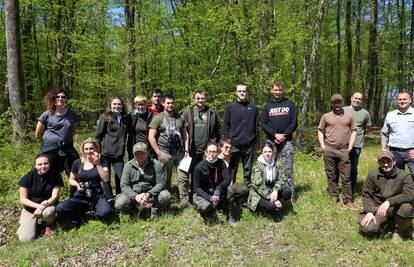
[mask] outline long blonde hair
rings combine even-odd
[[[98,153],[100,153],[100,146],[98,142],[93,138],[91,137],[89,137],[85,140],[84,140],[81,146],[82,154],[82,162],[84,162],[85,158],[84,150],[84,146],[87,144],[92,144]]]

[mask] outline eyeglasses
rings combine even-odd
[[[228,146],[227,145],[223,146],[223,149],[232,149],[232,146]]]
[[[58,99],[67,99],[67,96],[63,95],[57,95],[53,98]]]
[[[217,154],[218,153],[217,150],[213,151],[209,150],[207,150],[206,153],[211,154]]]
[[[199,119],[202,120],[202,118],[203,112],[201,111],[199,111],[198,114]]]

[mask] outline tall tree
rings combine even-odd
[[[9,94],[9,99],[12,110],[12,117],[13,139],[16,145],[20,145],[23,142],[25,133],[25,119],[23,105],[24,101],[23,86],[24,83],[22,69],[20,33],[19,4],[19,0],[5,0],[4,4],[5,14],[5,28],[7,52],[7,86]]]
[[[301,106],[301,110],[302,114],[301,123],[302,128],[299,134],[299,141],[302,142],[303,140],[303,131],[307,126],[308,122],[309,110],[309,98],[312,88],[312,82],[314,78],[314,67],[317,62],[317,58],[319,47],[319,40],[321,31],[321,27],[324,13],[324,0],[318,0],[318,5],[317,16],[313,32],[312,45],[312,49],[310,58],[309,71],[306,76],[306,84],[302,87],[302,91],[301,93],[302,97]]]
[[[344,96],[346,100],[350,99],[351,93],[354,89],[354,85],[353,81],[354,77],[353,72],[352,51],[352,44],[351,25],[352,1],[350,0],[346,0],[346,20],[345,27],[346,49],[346,56],[345,60],[346,64],[346,87],[344,91]]]
[[[126,23],[127,45],[128,49],[127,56],[127,63],[126,67],[127,77],[127,86],[126,84],[127,92],[127,100],[128,98],[127,104],[128,110],[132,110],[133,96],[134,98],[136,88],[135,59],[136,50],[135,47],[135,0],[125,0],[125,8],[124,8]]]
[[[339,94],[341,91],[341,42],[341,14],[342,4],[342,0],[337,0],[337,9],[336,24],[337,44],[337,50],[336,59],[337,57],[336,68],[337,73],[336,82],[336,89]]]
[[[368,54],[368,61],[367,76],[368,86],[367,109],[372,111],[373,98],[374,92],[376,85],[376,81],[378,66],[378,58],[377,35],[378,11],[378,5],[377,0],[371,0],[371,13],[369,37]]]
[[[398,82],[399,82],[398,86],[399,90],[403,90],[404,89],[406,84],[404,63],[405,57],[405,30],[406,32],[405,25],[405,2],[406,1],[402,0],[401,1],[397,0],[396,3],[397,12],[399,21],[399,34],[398,55]]]

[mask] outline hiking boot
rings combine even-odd
[[[401,244],[401,243],[403,240],[401,236],[398,232],[395,232],[394,234],[393,232],[392,239],[393,244],[397,245]]]
[[[54,231],[52,226],[48,225],[45,227],[45,229],[44,236],[48,236],[53,234]]]
[[[150,218],[153,219],[158,216],[158,208],[152,207],[150,210]]]

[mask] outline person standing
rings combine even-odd
[[[147,102],[145,96],[136,96],[134,99],[134,105],[135,109],[129,114],[131,124],[128,128],[128,132],[127,147],[129,161],[134,158],[133,151],[133,147],[136,143],[140,142],[144,142],[145,144],[149,145],[148,136],[149,129],[149,125],[153,118],[153,114],[147,107]],[[152,152],[151,154],[149,150],[148,152],[152,157]]]
[[[381,147],[382,151],[386,151],[388,146],[390,151],[393,153],[395,158],[397,167],[404,170],[406,164],[407,164],[411,174],[414,178],[414,111],[411,106],[412,100],[411,96],[408,92],[402,91],[397,96],[398,109],[390,112],[386,116],[383,127],[381,130]]]
[[[296,196],[294,188],[293,165],[293,157],[294,149],[292,143],[292,135],[297,127],[297,113],[296,108],[293,102],[284,97],[284,87],[282,81],[278,81],[273,84],[271,92],[274,98],[265,105],[262,116],[262,128],[266,134],[268,140],[274,144],[276,148],[276,157],[281,156],[281,165],[291,191],[291,197],[292,201],[296,201]]]
[[[114,169],[116,194],[121,193],[120,182],[124,165],[124,158],[126,143],[126,139],[128,131],[129,118],[126,114],[124,105],[122,100],[118,95],[109,100],[106,110],[100,117],[98,123],[95,134],[96,135],[96,139],[101,149],[102,157],[102,166],[109,171],[109,181],[104,183],[104,187],[105,195],[110,202],[113,202],[112,188],[110,183],[111,171],[111,164]]]
[[[192,158],[190,173],[198,163],[202,160],[207,143],[211,142],[218,143],[220,138],[220,126],[217,112],[206,105],[206,95],[204,91],[197,91],[194,96],[195,105],[191,107],[183,112],[183,117],[186,123],[186,130],[188,134],[189,150],[190,148],[189,154]]]
[[[42,141],[40,149],[40,153],[48,155],[50,162],[50,170],[59,174],[64,170],[67,175],[69,176],[73,162],[80,157],[79,156],[73,145],[74,143],[74,138],[79,122],[79,117],[74,111],[69,108],[68,101],[68,94],[62,89],[48,91],[45,101],[47,107],[46,111],[42,113],[38,119],[35,132],[35,138],[39,139]]]
[[[160,113],[164,111],[164,106],[162,105],[162,101],[163,95],[161,90],[157,89],[154,89],[152,93],[151,100],[152,102],[147,104],[147,109],[151,111],[154,115],[158,115]]]
[[[178,179],[178,186],[180,197],[180,202],[182,207],[190,207],[189,196],[190,187],[187,173],[178,169],[179,163],[183,158],[189,156],[189,150],[187,134],[185,127],[185,121],[175,110],[175,98],[171,95],[165,95],[162,101],[164,106],[164,110],[165,111],[154,117],[150,125],[148,138],[154,152],[157,156],[158,160],[164,164],[167,172],[167,189],[169,189],[171,185],[172,171],[173,166],[177,167]]]
[[[231,156],[230,168],[233,174],[233,183],[236,179],[238,166],[240,159],[242,163],[244,171],[244,183],[246,186],[250,186],[253,161],[254,159],[255,145],[258,139],[258,109],[255,103],[250,103],[247,99],[247,86],[244,84],[238,84],[236,87],[236,92],[237,100],[226,106],[224,115],[223,132],[224,138],[228,138],[232,140],[234,147]]]
[[[402,240],[402,236],[412,225],[412,219],[414,216],[414,209],[412,203],[414,199],[414,184],[410,174],[398,168],[394,168],[396,164],[393,153],[389,151],[382,151],[378,158],[379,167],[369,173],[365,181],[362,193],[363,213],[359,217],[360,231],[364,234],[369,236],[379,233],[382,226],[386,223],[392,222],[395,226],[395,231],[392,238],[394,243],[400,243]]]
[[[356,138],[356,124],[354,119],[349,114],[344,112],[343,107],[343,97],[339,94],[334,94],[331,98],[332,111],[324,114],[321,118],[318,128],[318,139],[322,151],[323,151],[325,170],[328,180],[328,190],[334,203],[339,202],[338,180],[336,178],[336,172],[339,170],[342,180],[343,204],[349,208],[355,208],[352,197],[352,191],[350,179],[350,168],[349,153],[352,149]]]
[[[355,119],[356,123],[356,140],[354,146],[350,152],[351,174],[350,176],[353,195],[355,193],[357,181],[359,156],[360,156],[364,141],[364,137],[367,132],[372,125],[371,120],[370,114],[367,110],[363,108],[363,95],[359,92],[355,92],[351,97],[351,105],[344,108],[345,113],[349,113]]]

